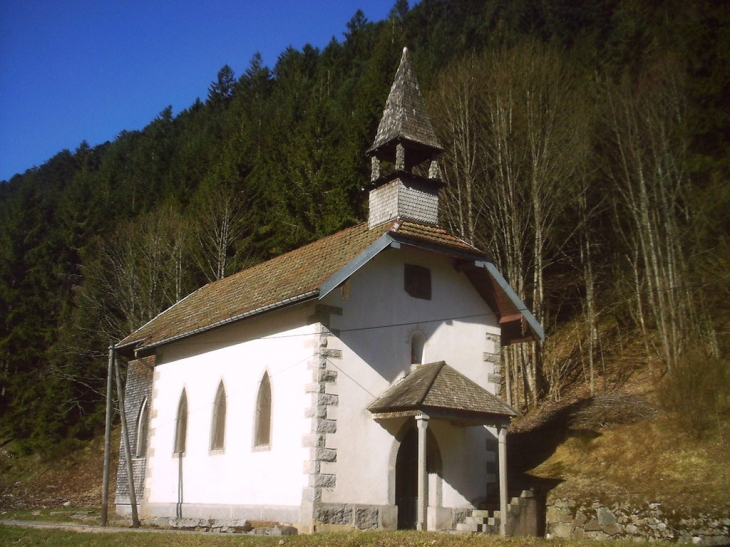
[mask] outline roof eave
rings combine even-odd
[[[146,345],[143,340],[136,341],[114,347],[119,351],[124,350],[127,354],[130,348],[134,348],[134,355],[140,357],[154,354],[158,347],[186,338],[239,321],[268,312],[298,304],[311,300],[317,299],[319,295],[319,288],[299,295],[285,299],[281,301],[254,309],[208,325],[172,336]]]
[[[476,265],[486,269],[489,274],[494,280],[517,309],[521,317],[518,321],[524,321],[525,325],[534,337],[533,340],[545,340],[545,335],[544,330],[538,321],[522,301],[496,267],[490,260]]]
[[[519,415],[516,413],[509,413],[499,414],[447,409],[423,406],[418,408],[371,411],[372,418],[376,421],[382,421],[392,419],[412,417],[420,415],[425,415],[432,419],[448,421],[460,426],[475,426],[479,425],[496,426],[504,426],[509,425],[511,419]]]

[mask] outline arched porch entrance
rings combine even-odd
[[[429,446],[438,447],[429,429],[429,421],[433,419],[447,421],[458,427],[481,425],[495,426],[498,430],[500,506],[502,514],[507,514],[506,428],[517,412],[488,391],[443,362],[438,362],[420,366],[404,379],[392,386],[368,407],[374,419],[378,421],[407,418],[414,418],[415,426],[407,430],[398,449],[395,468],[395,494],[398,511],[398,528],[413,527],[413,513],[415,512],[415,529],[428,530],[429,484],[429,451]],[[501,528],[504,535],[504,520]]]

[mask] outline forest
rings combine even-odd
[[[565,385],[580,382],[593,393],[607,389],[605,366],[629,347],[659,381],[669,377],[681,386],[696,385],[704,404],[718,406],[717,386],[730,385],[728,368],[730,288],[730,7],[711,0],[422,0],[414,5],[397,0],[385,21],[368,21],[360,10],[343,24],[343,35],[322,48],[285,49],[270,68],[255,54],[242,75],[223,65],[201,98],[176,115],[167,107],[141,131],[123,131],[112,141],[91,148],[86,142],[0,184],[0,442],[17,441],[28,451],[48,454],[92,437],[103,429],[108,347],[200,286],[364,220],[369,176],[368,148],[372,142],[403,47],[408,46],[435,129],[442,144],[442,225],[489,255],[548,332],[545,342],[504,348],[504,392],[509,403],[525,411],[560,397]],[[673,405],[687,398],[684,391],[674,395]]]

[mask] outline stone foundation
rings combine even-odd
[[[363,530],[373,530],[377,529],[392,530],[397,529],[397,507],[389,506],[345,504],[331,504],[319,503],[315,504],[313,517],[314,525],[313,531],[330,531],[358,529]]]
[[[702,515],[698,517],[681,517],[665,514],[659,503],[650,503],[642,507],[633,506],[627,503],[616,503],[608,507],[597,502],[587,504],[565,499],[558,499],[548,502],[546,518],[547,538],[595,539],[599,540],[612,539],[630,539],[676,541],[682,543],[698,545],[730,545],[730,517],[719,518]]]

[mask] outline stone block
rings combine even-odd
[[[621,532],[622,528],[620,524],[615,522],[611,523],[602,526],[602,531],[606,533],[609,536],[613,536]]]
[[[337,453],[336,449],[326,448],[318,448],[316,451],[316,459],[320,461],[333,462],[337,461]]]
[[[308,475],[315,474],[320,472],[320,462],[316,461],[305,461],[303,464],[303,472]]]
[[[323,393],[324,391],[324,386],[319,383],[310,383],[305,385],[305,393]]]
[[[339,399],[338,395],[332,394],[319,394],[317,401],[318,405],[338,405]]]
[[[319,419],[317,422],[316,428],[318,433],[336,433],[337,429],[337,423],[335,420],[331,420]]]
[[[351,507],[346,505],[340,506],[317,507],[315,510],[314,520],[324,524],[341,525],[351,525],[353,522],[353,511]]]
[[[316,475],[314,480],[315,482],[314,486],[320,488],[334,488],[336,485],[336,475],[332,474],[319,474],[321,475]]]
[[[355,527],[362,530],[377,529],[378,527],[378,508],[357,508],[354,515],[355,521]]]
[[[317,448],[324,447],[325,443],[325,436],[321,434],[313,433],[311,434],[307,434],[302,437],[302,445],[305,447],[313,447]]]
[[[319,371],[319,382],[332,383],[337,382],[338,372],[333,370],[324,369]]]
[[[324,474],[330,474],[335,475],[337,472],[337,462],[319,462],[319,473]]]
[[[588,523],[584,526],[584,530],[587,532],[596,532],[601,531],[601,526],[597,519],[594,518],[587,522]]]

